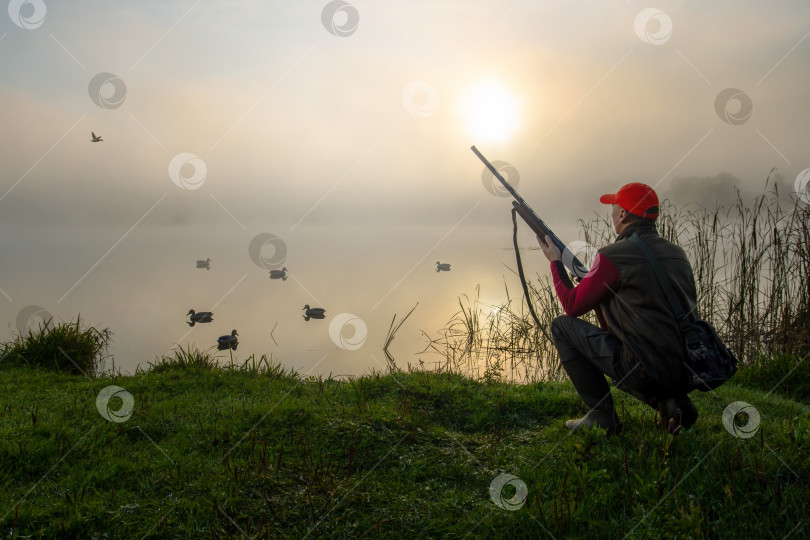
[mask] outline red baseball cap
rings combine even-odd
[[[613,194],[606,194],[600,197],[600,202],[606,204],[617,204],[630,213],[648,219],[656,219],[659,214],[659,200],[657,195],[651,187],[642,183],[630,183],[621,187],[617,193]]]

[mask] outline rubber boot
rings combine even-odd
[[[665,429],[671,434],[676,435],[683,429],[688,429],[696,422],[698,415],[698,411],[688,396],[684,394],[679,396],[671,397],[662,400],[660,404],[660,409],[661,419]]]
[[[590,410],[585,416],[579,419],[565,421],[566,427],[573,430],[580,430],[587,427],[597,427],[606,429],[608,435],[618,434],[621,430],[621,425],[615,412],[614,404],[607,381],[601,371],[582,357],[578,357],[562,364],[579,395]]]
[[[565,423],[566,428],[574,430],[581,430],[586,428],[597,427],[606,429],[608,435],[615,435],[621,432],[622,425],[616,417],[614,410],[603,411],[592,409],[583,418],[567,420]]]

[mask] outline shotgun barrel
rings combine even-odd
[[[515,199],[512,204],[517,212],[532,230],[543,239],[548,235],[554,244],[560,249],[563,254],[562,261],[568,270],[577,280],[581,280],[588,272],[588,270],[559,238],[553,232],[499,172],[480,152],[474,145],[470,148],[474,153]]]

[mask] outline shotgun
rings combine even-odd
[[[588,270],[569,249],[551,230],[499,172],[478,150],[474,145],[470,148],[515,199],[512,203],[515,210],[533,231],[544,241],[546,236],[550,237],[552,241],[560,250],[563,254],[562,260],[568,271],[579,281],[587,274]]]

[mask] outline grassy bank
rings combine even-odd
[[[675,538],[800,538],[810,531],[806,512],[810,499],[810,422],[806,394],[803,403],[780,395],[780,389],[809,379],[808,363],[800,363],[774,391],[748,384],[763,378],[741,371],[740,384],[727,384],[713,394],[693,394],[702,415],[692,430],[676,437],[660,432],[653,412],[614,389],[625,430],[618,438],[605,439],[603,432],[570,433],[563,427],[563,420],[586,412],[569,382],[553,382],[523,385],[473,381],[456,375],[400,372],[345,381],[302,378],[264,362],[224,370],[203,362],[165,363],[151,372],[108,378],[90,378],[22,367],[0,368],[0,529],[5,537],[157,538],[400,537]],[[723,425],[723,409],[737,400],[752,404],[761,417],[753,437],[738,436],[752,427],[753,416],[737,415],[737,437]],[[516,500],[513,511],[496,506],[489,492],[493,480],[504,472],[519,478],[500,492],[507,508],[522,480],[528,490],[525,501]],[[106,405],[97,401],[110,384],[122,388],[133,398],[129,416],[126,394],[119,392]]]

